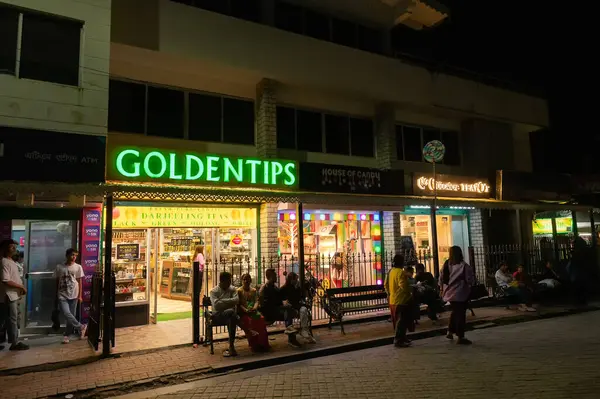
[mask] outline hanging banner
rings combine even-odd
[[[81,307],[81,317],[83,323],[87,323],[89,318],[89,312],[91,299],[92,279],[94,272],[98,269],[99,261],[101,214],[101,208],[87,208],[82,211],[82,230],[81,234],[82,240],[82,246],[80,254],[81,262],[85,277],[83,280],[83,301]]]
[[[143,228],[166,227],[221,227],[226,228],[230,227],[251,228],[256,228],[256,208],[218,208],[206,207],[202,208],[186,207],[154,207],[132,206],[116,206],[113,211],[113,228]]]

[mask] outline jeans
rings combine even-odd
[[[456,334],[458,338],[464,338],[466,325],[466,318],[467,302],[451,302],[451,314],[448,327],[448,334]]]
[[[5,312],[5,327],[7,331],[8,337],[8,342],[12,345],[16,345],[18,342],[19,331],[18,328],[18,315],[19,311],[18,306],[18,301],[10,301],[7,295],[4,299]]]
[[[213,325],[223,325],[227,326],[228,330],[228,337],[230,349],[234,347],[236,333],[236,329],[238,324],[238,316],[235,309],[231,308],[220,312],[213,313],[212,317],[212,321]]]
[[[531,299],[532,295],[531,294],[527,288],[515,287],[510,287],[506,288],[505,292],[509,297],[513,297],[517,298],[520,302],[529,306],[531,305]]]
[[[60,298],[59,301],[59,309],[66,319],[66,325],[65,336],[69,336],[73,334],[74,329],[80,330],[82,326],[80,322],[76,319],[75,315],[78,303],[78,299],[64,299]]]
[[[406,341],[406,336],[408,327],[411,322],[412,324],[413,311],[412,307],[415,305],[411,304],[408,304],[406,305],[398,305],[395,310],[397,323],[395,327],[395,336],[394,343],[402,343]]]

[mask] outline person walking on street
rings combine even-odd
[[[22,295],[26,294],[27,290],[24,286],[19,273],[19,268],[13,258],[17,250],[17,243],[11,239],[0,242],[0,252],[2,256],[2,282],[0,285],[0,299],[3,303],[5,323],[8,335],[8,340],[11,345],[9,349],[13,351],[28,350],[29,346],[19,341],[18,316],[19,312],[18,307],[19,300]]]
[[[76,262],[78,253],[75,249],[71,248],[66,250],[65,257],[65,263],[57,265],[54,274],[56,281],[57,288],[58,306],[60,311],[66,319],[66,328],[63,339],[64,344],[70,343],[70,336],[77,330],[81,339],[85,337],[87,326],[79,322],[75,316],[78,304],[82,304],[83,296],[82,282],[84,275],[82,266]]]
[[[394,346],[401,348],[409,346],[410,342],[406,336],[408,327],[413,321],[413,313],[411,308],[412,292],[412,288],[409,283],[409,277],[407,273],[404,269],[404,258],[401,254],[394,255],[392,269],[387,275],[384,283],[384,287],[387,294],[393,323],[395,330]]]
[[[443,300],[451,303],[451,314],[449,322],[447,338],[453,340],[455,333],[458,338],[457,344],[464,345],[468,345],[473,343],[465,337],[466,319],[466,314],[471,288],[475,283],[475,277],[472,268],[465,262],[461,248],[456,245],[450,248],[448,261],[442,271],[442,284]]]

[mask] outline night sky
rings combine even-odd
[[[442,69],[449,65],[456,66],[481,73],[499,80],[499,84],[527,93],[543,96],[549,100],[551,123],[551,131],[537,136],[532,143],[535,147],[534,161],[536,169],[560,172],[600,172],[600,157],[595,155],[600,149],[600,141],[594,128],[593,117],[599,111],[594,109],[597,100],[587,96],[594,94],[591,89],[597,81],[597,70],[588,61],[597,42],[592,37],[592,21],[586,22],[586,15],[593,15],[592,11],[583,7],[589,3],[578,1],[562,3],[537,0],[438,0],[450,8],[451,17],[433,29],[417,31],[398,26],[393,33],[393,41],[395,48],[403,52],[434,60]]]

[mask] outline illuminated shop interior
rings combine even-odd
[[[227,266],[234,278],[240,278],[243,271],[256,275],[256,271],[248,269],[257,253],[257,208],[223,207],[189,207],[126,203],[115,206],[113,213],[112,263],[116,278],[116,307],[125,307],[139,305],[150,305],[150,321],[172,320],[177,313],[177,318],[191,317],[192,265],[194,252],[197,247],[202,246],[205,259],[205,270],[202,289],[205,293],[216,284],[215,271]],[[158,306],[154,312],[154,301]]]
[[[475,208],[467,207],[457,206],[455,207],[438,207],[436,212],[437,232],[438,256],[440,268],[448,258],[450,247],[456,245],[461,247],[466,257],[466,249],[469,245],[469,224],[468,211]],[[401,231],[402,237],[410,237],[416,251],[424,256],[431,253],[433,240],[432,239],[432,228],[430,206],[409,206],[400,215]],[[433,262],[425,262],[426,267],[433,269]],[[433,273],[433,270],[428,270]]]

